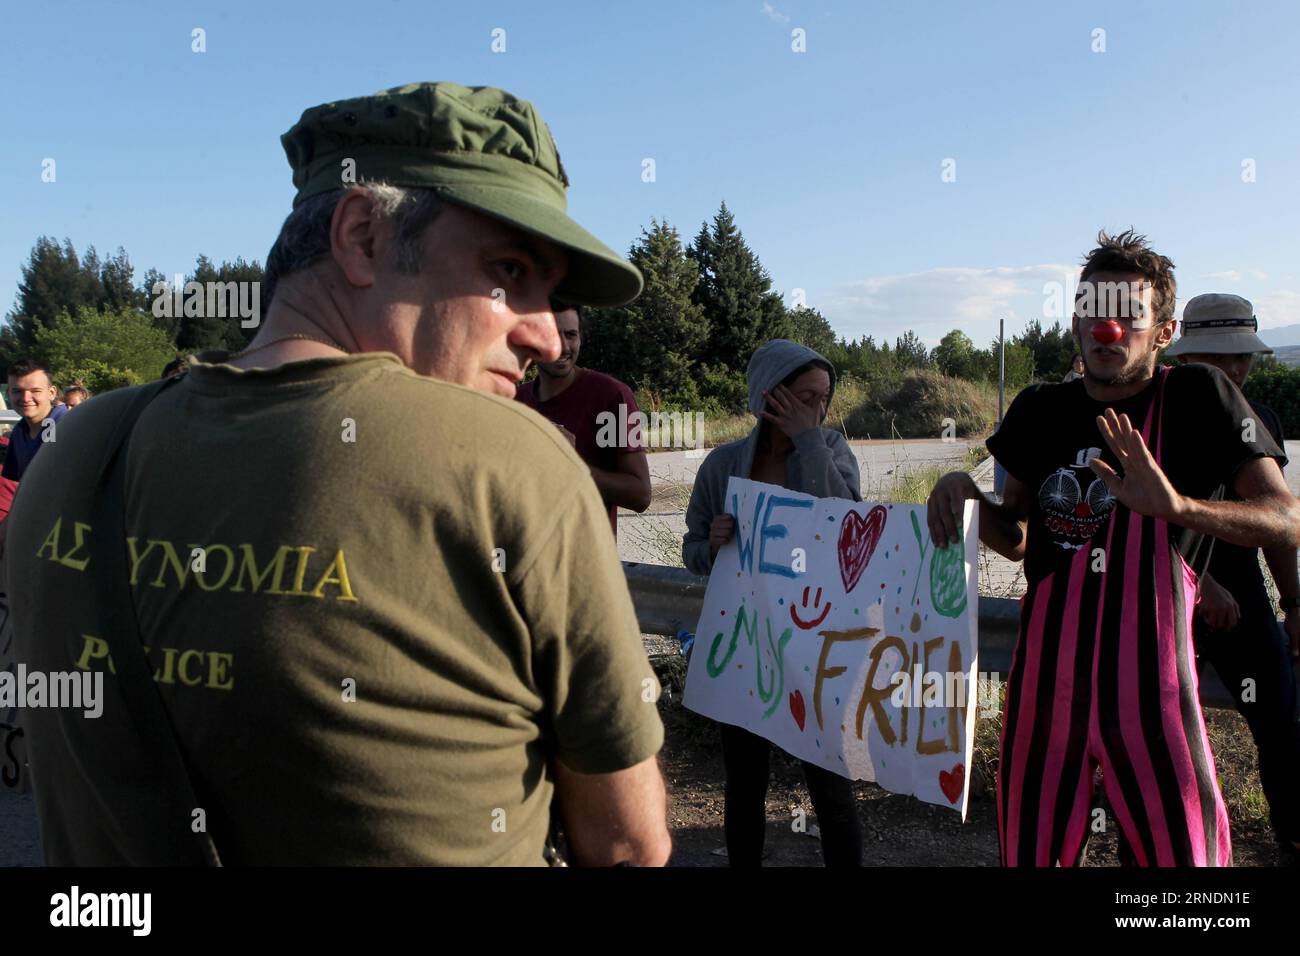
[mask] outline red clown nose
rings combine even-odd
[[[1092,327],[1091,334],[1094,340],[1103,345],[1108,345],[1119,341],[1123,334],[1123,330],[1119,323],[1113,320],[1108,320],[1096,324]]]

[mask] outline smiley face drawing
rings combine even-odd
[[[821,607],[820,614],[810,620],[806,620],[797,613],[795,605],[792,600],[788,608],[795,627],[806,630],[813,628],[821,624],[827,616],[831,608],[831,604],[828,600],[825,605]],[[812,604],[811,611],[816,612],[821,603],[822,589],[818,587]],[[804,587],[802,595],[802,606],[805,611],[809,610],[809,599],[810,587]]]

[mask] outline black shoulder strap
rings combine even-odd
[[[157,794],[164,818],[159,821],[160,859],[177,865],[221,866],[215,844],[206,831],[206,814],[201,832],[195,832],[193,811],[203,807],[196,795],[176,734],[152,674],[143,646],[128,572],[124,491],[127,449],[132,431],[147,405],[180,377],[163,380],[141,389],[117,424],[98,471],[92,527],[92,560],[104,641],[108,644],[122,696],[147,757],[151,760],[153,780],[162,792]]]

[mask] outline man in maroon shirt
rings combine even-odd
[[[0,477],[0,522],[4,521],[8,516],[18,484],[16,480]],[[0,458],[7,454],[9,439],[8,435],[0,435]]]
[[[629,428],[620,434],[621,423],[633,420],[633,414],[639,411],[632,389],[614,377],[577,366],[581,345],[580,314],[576,306],[556,307],[555,312],[562,350],[557,362],[539,364],[536,378],[519,386],[516,398],[556,424],[588,466],[609,513],[611,525],[616,535],[618,506],[641,513],[651,504],[651,488],[645,450],[637,439],[637,429]],[[601,413],[610,413],[616,428],[602,428]],[[615,441],[606,440],[613,433]]]

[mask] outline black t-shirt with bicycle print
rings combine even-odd
[[[1118,470],[1118,464],[1095,421],[1110,406],[1141,430],[1159,383],[1160,371],[1140,393],[1116,402],[1099,402],[1087,395],[1083,379],[1061,384],[1028,386],[1014,399],[998,431],[987,440],[987,448],[1008,473],[1026,486],[1030,500],[1025,566],[1026,579],[1032,583],[1069,564],[1076,552],[1105,530],[1116,501],[1103,481],[1095,475],[1087,463],[1097,456]],[[1218,369],[1199,363],[1170,368],[1165,388],[1161,467],[1179,494],[1202,499],[1222,498],[1241,464],[1261,456],[1274,457],[1283,466],[1286,457],[1235,385]],[[1209,549],[1202,536],[1185,531],[1174,536],[1180,553],[1198,574],[1203,572]]]

